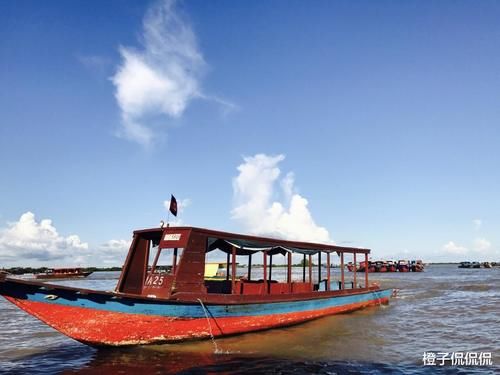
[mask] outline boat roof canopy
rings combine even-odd
[[[208,252],[217,249],[227,253],[231,253],[234,246],[237,255],[249,255],[261,251],[266,251],[270,255],[274,255],[279,254],[284,255],[289,252],[294,252],[306,254],[316,254],[318,251],[302,249],[294,249],[281,246],[270,245],[266,246],[249,241],[236,239],[229,240],[213,238],[209,238]]]
[[[180,231],[188,231],[194,234],[202,235],[207,238],[207,251],[211,251],[217,249],[227,253],[231,253],[234,246],[237,255],[249,255],[257,252],[266,251],[269,255],[293,253],[312,255],[322,252],[331,253],[335,252],[340,255],[340,253],[363,254],[370,254],[370,249],[337,246],[332,244],[323,244],[262,237],[224,232],[201,228],[191,227],[165,227],[134,231],[142,236],[157,242],[162,234],[173,234]]]

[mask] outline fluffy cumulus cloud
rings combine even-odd
[[[308,201],[294,190],[294,174],[290,172],[282,178],[279,163],[285,159],[284,155],[271,156],[263,154],[258,154],[251,157],[244,157],[244,163],[238,166],[238,176],[233,179],[233,190],[234,198],[232,214],[233,218],[243,224],[246,230],[257,235],[265,235],[294,240],[324,242],[331,242],[328,231],[315,223],[308,206]],[[278,195],[281,199],[275,199]]]
[[[466,247],[459,245],[452,241],[449,241],[449,242],[443,245],[443,249],[446,253],[458,255],[466,254],[469,251]]]
[[[120,47],[122,62],[112,80],[116,88],[115,96],[121,110],[122,126],[120,134],[126,138],[147,146],[152,143],[154,134],[152,128],[146,124],[151,117],[165,115],[172,118],[180,117],[192,99],[198,97],[203,97],[199,82],[206,65],[202,55],[198,48],[195,34],[189,24],[176,8],[176,2],[172,0],[166,0],[157,3],[148,10],[143,21],[142,48]]]
[[[41,261],[52,261],[56,260],[60,262],[74,257],[78,254],[88,252],[88,243],[82,242],[78,236],[73,234],[66,236],[60,235],[50,219],[36,220],[35,215],[31,212],[27,212],[22,214],[19,220],[8,224],[6,228],[0,229],[0,260],[7,262],[17,261],[21,259]]]
[[[487,252],[490,248],[491,250],[491,242],[484,238],[476,238],[474,241],[473,245],[473,249],[476,251],[481,252]]]
[[[101,245],[98,250],[98,253],[95,258],[99,259],[103,263],[107,265],[114,266],[120,266],[124,263],[129,249],[131,244],[130,240],[117,239],[112,239]]]
[[[454,261],[465,260],[467,259],[475,261],[489,261],[496,260],[499,255],[500,257],[500,252],[493,247],[490,241],[484,238],[476,238],[467,246],[461,245],[451,241],[443,245],[442,249],[445,256],[448,255],[447,260]]]

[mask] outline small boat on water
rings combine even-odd
[[[356,264],[355,264],[351,262],[350,262],[346,265],[346,269],[347,268],[349,272],[355,272],[353,271],[357,269],[357,268]]]
[[[410,268],[412,272],[423,272],[424,270],[424,266],[422,260],[417,260],[411,262]]]
[[[58,279],[79,278],[84,278],[88,276],[94,272],[89,271],[85,271],[81,268],[56,268],[50,269],[43,273],[34,274],[36,279]]]
[[[459,264],[458,268],[471,268],[472,266],[471,262],[465,261]]]
[[[472,262],[471,264],[471,268],[481,268],[481,264],[478,262]]]
[[[365,272],[366,263],[367,265],[368,263],[368,272],[375,272],[375,265],[370,261],[366,262],[362,261],[364,262],[360,262],[360,265],[358,269],[356,270],[359,272]]]
[[[398,271],[401,272],[409,272],[410,270],[410,265],[409,261],[405,260],[399,260],[397,264]]]
[[[387,263],[383,261],[376,261],[374,266],[375,268],[375,272],[387,272]]]
[[[175,342],[236,334],[291,325],[330,315],[388,303],[393,290],[382,289],[376,284],[369,284],[367,271],[359,275],[355,269],[351,281],[344,278],[344,255],[352,255],[356,264],[356,256],[364,256],[366,263],[371,250],[314,243],[290,241],[230,233],[191,227],[166,227],[136,231],[115,291],[101,291],[63,286],[41,282],[16,279],[0,273],[0,294],[15,305],[64,334],[83,343],[98,346],[115,346]],[[207,254],[218,249],[226,256],[226,276],[221,280],[205,278]],[[283,256],[287,267],[286,278],[282,280],[273,279],[273,258]],[[333,280],[331,270],[331,257],[336,255],[340,258],[340,280]],[[292,255],[302,258],[302,274],[292,277]],[[252,257],[260,256],[264,265],[256,278],[252,271]],[[237,260],[249,260],[244,275],[237,275]],[[326,257],[327,268],[322,269],[321,256]],[[313,278],[313,266],[318,268]]]
[[[492,268],[492,266],[490,262],[483,262],[482,264],[484,268]]]
[[[391,261],[387,261],[387,272],[396,272],[397,270],[397,264],[396,266],[395,262]]]

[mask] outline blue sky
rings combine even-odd
[[[499,214],[500,116],[500,3],[493,1],[404,1],[272,1],[197,1],[178,2],[94,1],[4,1],[0,3],[0,154],[2,177],[0,188],[0,262],[4,265],[121,263],[132,229],[155,226],[168,215],[164,204],[172,192],[184,205],[179,220],[185,224],[240,232],[325,241],[373,248],[374,257],[421,258],[428,261],[453,260],[500,260]]]

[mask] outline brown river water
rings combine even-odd
[[[411,374],[444,373],[477,374],[500,373],[500,268],[484,269],[458,269],[456,265],[428,265],[423,273],[370,273],[370,281],[379,282],[382,287],[399,289],[398,295],[387,305],[319,319],[291,327],[235,336],[216,340],[219,349],[216,353],[210,340],[177,344],[101,349],[89,347],[66,337],[23,312],[3,299],[0,299],[0,373],[17,374],[115,374],[156,374],[167,373],[200,374],[213,373],[246,374],[267,373],[276,374],[381,374],[390,373]],[[462,352],[491,353],[493,365],[479,366],[452,365],[449,361],[445,366],[423,366],[423,352],[457,353]],[[66,285],[103,290],[113,290],[119,273],[101,272],[82,280],[59,282]],[[273,275],[284,271],[277,268]],[[337,268],[333,277],[339,277]]]

